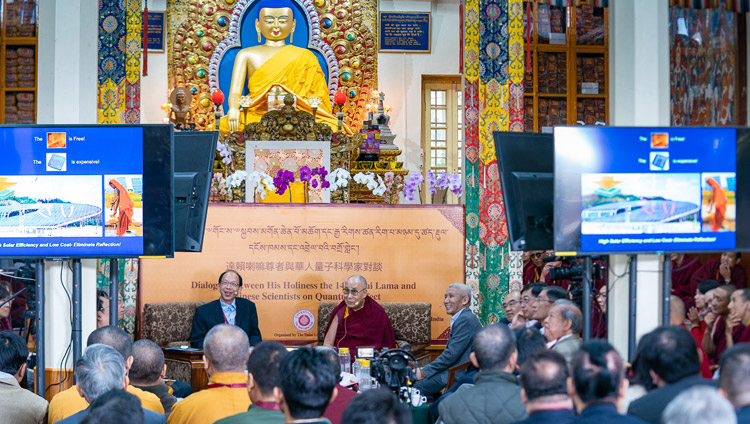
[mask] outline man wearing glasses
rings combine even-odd
[[[383,307],[367,294],[367,281],[362,275],[353,275],[346,280],[342,292],[344,300],[333,309],[325,334],[324,346],[337,348],[344,347],[349,348],[350,354],[356,353],[356,348],[362,346],[373,346],[378,350],[385,348],[396,348],[396,343],[392,324]]]
[[[226,324],[238,326],[248,335],[250,346],[254,346],[260,343],[262,339],[258,324],[257,310],[253,301],[237,297],[242,287],[242,278],[236,270],[226,270],[219,277],[218,290],[220,294],[220,298],[197,308],[193,320],[190,338],[190,342],[193,348],[203,349],[203,340],[210,329],[219,324]]]

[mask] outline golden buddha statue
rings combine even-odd
[[[220,121],[220,131],[224,133],[243,130],[245,118],[249,122],[258,122],[263,114],[268,112],[267,95],[274,87],[280,87],[288,93],[296,96],[297,109],[312,113],[312,108],[307,101],[310,97],[317,97],[323,101],[318,107],[316,117],[318,121],[326,123],[336,130],[337,120],[331,113],[331,104],[325,77],[316,56],[309,50],[291,45],[287,45],[285,41],[287,37],[293,38],[296,22],[293,18],[293,11],[291,7],[265,7],[260,9],[259,16],[255,23],[259,43],[263,42],[261,36],[265,38],[265,43],[242,49],[235,58],[228,98],[229,113]],[[246,80],[251,104],[241,114],[239,108],[240,99]]]

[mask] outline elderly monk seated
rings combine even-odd
[[[192,424],[213,423],[218,420],[246,411],[251,404],[247,389],[247,382],[248,378],[245,373],[249,356],[249,341],[247,335],[243,330],[236,326],[225,324],[219,324],[211,329],[205,337],[203,358],[206,371],[209,377],[209,382],[205,389],[195,393],[174,404],[172,411],[168,419],[168,424]]]
[[[334,309],[326,329],[324,341],[324,346],[340,348],[344,347],[349,348],[350,354],[354,354],[357,347],[364,346],[373,346],[378,350],[385,348],[396,348],[396,343],[392,324],[383,307],[370,297],[367,293],[367,281],[362,275],[353,275],[346,280],[343,290],[344,300],[338,305]]]

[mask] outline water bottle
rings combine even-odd
[[[368,390],[372,388],[372,378],[370,372],[370,361],[363,359],[361,365],[359,380],[359,385],[360,391]]]
[[[359,360],[355,360],[352,364],[352,373],[359,382],[360,377],[361,367]]]
[[[350,373],[350,369],[351,361],[349,352],[349,348],[341,347],[339,350],[339,356],[341,364],[341,373]]]

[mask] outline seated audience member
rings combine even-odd
[[[353,399],[344,412],[342,418],[342,422],[346,423],[369,424],[412,424],[412,417],[409,408],[395,397],[392,392],[386,389],[367,390]]]
[[[650,369],[645,360],[645,354],[646,346],[650,345],[656,337],[655,333],[651,332],[642,336],[637,345],[634,358],[631,364],[631,370],[629,378],[630,383],[622,400],[618,409],[622,414],[627,413],[631,402],[642,397],[648,392],[657,388],[651,376]]]
[[[521,291],[520,311],[515,316],[511,323],[511,329],[519,328],[523,326],[528,327],[536,327],[537,329],[541,329],[541,323],[538,321],[532,318],[537,297],[547,285],[539,282],[529,284],[523,287]]]
[[[193,320],[190,336],[190,342],[193,348],[203,349],[204,338],[209,330],[215,326],[221,324],[235,325],[245,332],[251,346],[254,346],[262,341],[261,333],[258,326],[258,318],[255,304],[251,301],[237,296],[242,289],[242,278],[238,272],[233,270],[227,270],[220,275],[218,289],[220,294],[220,298],[197,308]]]
[[[722,356],[720,361],[719,392],[731,402],[736,411],[738,422],[740,424],[750,424],[750,344],[741,343],[727,350]]]
[[[461,423],[494,424],[513,423],[526,417],[526,411],[520,396],[520,385],[513,373],[516,368],[518,354],[513,333],[503,324],[495,324],[486,327],[476,334],[473,351],[470,355],[471,362],[481,370],[475,376],[473,386],[463,386],[439,404],[440,419],[446,424]]]
[[[542,271],[545,265],[542,259],[546,256],[546,251],[529,251],[528,254],[530,260],[524,264],[523,273],[523,284],[526,285],[540,281],[544,281],[542,277]],[[527,255],[527,252],[523,253]]]
[[[108,292],[103,290],[97,290],[97,328],[99,328],[110,325],[110,297]],[[125,306],[123,300],[122,295],[118,294],[119,299],[118,302],[118,321],[124,318],[125,312]],[[112,325],[118,326],[118,322]]]
[[[103,394],[91,403],[89,408],[89,412],[80,424],[144,424],[144,414],[140,402],[137,397],[120,389],[114,389]]]
[[[670,298],[669,321],[669,325],[676,326],[685,326],[686,316],[685,305],[680,297],[671,294]]]
[[[558,352],[546,351],[531,357],[522,365],[520,370],[522,388],[521,397],[525,404],[528,415],[527,419],[519,422],[519,424],[566,424],[575,422],[575,414],[573,408],[573,402],[569,395],[567,382],[569,374],[567,365],[564,358]]]
[[[26,377],[27,359],[29,352],[25,342],[21,337],[10,331],[1,331],[0,336],[0,412],[0,416],[4,422],[26,424],[39,424],[44,423],[47,414],[48,402],[43,398],[26,389],[22,388],[19,383]]]
[[[512,322],[514,318],[520,311],[520,304],[521,296],[520,291],[513,290],[508,292],[503,299],[503,309],[505,313],[505,318],[501,319],[500,323],[508,325]]]
[[[517,374],[518,370],[528,358],[547,350],[545,337],[537,330],[533,328],[518,328],[520,329],[513,330],[516,341],[516,345],[518,353],[517,365],[515,373]]]
[[[212,423],[218,420],[238,413],[247,411],[250,404],[250,400],[247,390],[247,377],[244,372],[246,368],[249,352],[249,345],[247,334],[239,327],[227,324],[220,324],[211,328],[205,338],[203,359],[206,372],[210,378],[206,389],[196,392],[174,405],[168,420],[169,424],[187,424]]]
[[[478,319],[469,308],[471,290],[467,285],[459,283],[453,283],[447,289],[444,296],[444,304],[447,315],[451,315],[450,324],[450,335],[444,351],[434,361],[422,368],[417,368],[416,377],[417,381],[414,386],[418,388],[423,395],[434,398],[446,385],[450,368],[469,361],[469,356],[473,348],[473,343],[475,335],[482,327]],[[454,374],[456,378],[460,378],[465,374],[465,370]]]
[[[333,374],[336,375],[336,382],[337,396],[329,403],[322,417],[327,419],[333,424],[339,424],[343,422],[341,418],[345,409],[347,408],[352,399],[356,397],[357,393],[345,387],[340,384],[341,377],[340,372],[340,359],[337,353],[334,349],[322,346],[315,348],[327,360]]]
[[[331,313],[331,317],[325,331],[324,346],[339,348],[348,347],[353,361],[357,346],[374,346],[378,352],[384,348],[396,348],[396,343],[392,324],[383,307],[367,294],[367,280],[360,275],[353,275],[346,280],[343,290],[344,300],[337,305]]]
[[[12,300],[0,307],[0,331],[12,331],[11,317],[11,310],[13,302]],[[4,286],[0,286],[0,303],[4,302],[10,297],[11,293]]]
[[[696,340],[697,345],[701,345],[705,329],[704,317],[709,311],[708,305],[710,304],[710,293],[719,286],[718,282],[711,280],[706,280],[699,283],[694,296],[694,306],[688,309],[688,320],[687,327]]]
[[[643,362],[638,366],[647,369],[650,376],[657,388],[630,403],[627,413],[653,424],[660,424],[662,413],[666,405],[679,394],[692,387],[699,385],[712,385],[712,381],[703,379],[700,375],[700,366],[697,347],[691,335],[683,328],[671,326],[663,326],[656,329],[644,336],[639,343],[638,348],[637,360]]]
[[[133,361],[132,351],[133,343],[129,335],[121,329],[115,326],[105,326],[97,329],[90,334],[87,340],[87,346],[102,344],[112,347],[122,356],[127,372],[132,367]],[[48,422],[52,423],[63,419],[87,408],[89,404],[74,386],[55,395],[52,399],[49,406],[49,418]],[[144,408],[163,415],[164,410],[160,400],[155,394],[141,390],[129,384],[125,390],[139,398]]]
[[[328,361],[321,353],[309,348],[301,348],[289,353],[282,361],[279,369],[280,377],[280,387],[274,389],[275,398],[285,416],[285,423],[320,423],[331,424],[328,420],[322,417],[328,405],[337,395],[336,382],[339,376],[333,373]]]
[[[741,252],[723,252],[720,258],[715,258],[707,260],[702,267],[695,271],[691,279],[691,287],[697,287],[699,282],[706,280],[714,280],[722,284],[730,284],[738,288],[746,288],[746,271],[739,265],[741,258]]]
[[[716,389],[708,387],[694,387],[682,393],[669,403],[664,411],[662,422],[665,424],[710,424],[714,423],[729,424],[737,424],[737,417],[730,403],[719,394]]]
[[[547,341],[547,348],[560,353],[565,359],[570,366],[574,354],[581,345],[582,341],[579,335],[582,329],[582,316],[580,311],[577,306],[568,300],[558,300],[550,310],[548,315],[544,322],[544,326],[545,330],[544,335]]]
[[[618,404],[624,396],[628,386],[625,376],[624,362],[615,349],[604,340],[592,340],[583,344],[574,357],[572,372],[573,383],[571,389],[572,395],[580,413],[578,423],[594,424],[605,423],[642,424],[643,420],[630,416],[618,414]]]
[[[728,306],[730,313],[727,320],[725,334],[728,349],[737,343],[746,343],[750,342],[750,325],[747,324],[750,322],[750,289],[741,289],[733,292],[730,298],[730,302]]]
[[[567,291],[555,286],[548,286],[543,288],[537,297],[535,302],[531,308],[532,318],[542,323],[547,317],[550,309],[557,300],[570,300],[570,295]],[[544,334],[544,328],[539,329],[541,333]]]
[[[132,385],[142,390],[155,394],[160,400],[164,409],[166,417],[170,414],[172,407],[177,400],[175,396],[171,394],[169,388],[164,382],[166,371],[166,366],[162,349],[151,340],[143,339],[136,341],[133,345],[133,362],[128,375]]]
[[[686,310],[694,306],[695,285],[694,287],[691,282],[692,275],[702,266],[697,257],[690,255],[675,253],[670,254],[671,262],[671,281],[672,285],[671,294],[679,297],[683,300]]]
[[[607,339],[607,317],[606,313],[607,309],[607,301],[609,289],[605,283],[598,290],[594,292],[595,301],[592,301],[592,330],[591,334],[592,338],[596,338]]]
[[[242,412],[217,421],[216,424],[284,424],[284,414],[281,412],[274,396],[274,389],[280,387],[280,380],[279,369],[281,362],[287,354],[286,348],[278,342],[266,341],[256,345],[247,362],[247,392],[252,403],[246,412]]]
[[[702,342],[702,348],[707,355],[711,364],[716,364],[721,355],[727,347],[727,339],[732,339],[732,335],[726,336],[727,329],[726,322],[729,315],[729,301],[735,287],[731,285],[723,285],[713,290],[710,307],[710,313],[705,316],[706,330]]]
[[[89,405],[84,409],[58,422],[62,424],[76,424],[82,422],[90,412],[90,405],[98,398],[111,390],[120,389],[125,389],[128,385],[126,365],[122,355],[113,347],[102,344],[90,344],[76,363],[74,373],[76,380],[75,388]],[[154,424],[166,422],[163,414],[156,413],[141,407],[145,423]]]

